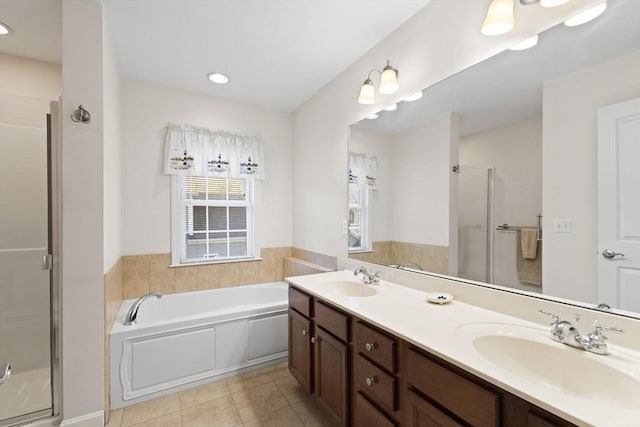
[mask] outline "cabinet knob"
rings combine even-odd
[[[366,351],[370,352],[376,348],[376,344],[375,342],[373,343],[366,343],[365,346]]]
[[[310,342],[311,340],[312,345],[313,344],[317,341],[316,337],[311,337]]]
[[[302,335],[305,336],[308,334],[308,330],[304,329],[302,331]]]
[[[367,377],[365,381],[366,381],[366,385],[370,387],[377,383],[377,379],[374,375],[373,377]]]

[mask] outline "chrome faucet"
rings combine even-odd
[[[141,305],[147,298],[151,297],[155,297],[159,299],[162,298],[162,294],[155,292],[151,292],[136,300],[132,305],[129,310],[126,316],[124,324],[128,326],[131,325],[135,325],[136,323],[138,312]]]
[[[391,268],[401,269],[412,268],[414,269],[423,270],[421,266],[419,264],[411,262],[407,262],[409,263],[398,264],[390,265]]]
[[[370,274],[367,269],[363,265],[354,271],[354,275],[363,274],[362,279],[365,284],[379,285],[380,278],[381,272],[377,271]]]
[[[575,314],[575,325],[566,320],[561,320],[557,314],[544,311],[540,308],[538,311],[542,314],[552,317],[553,320],[551,324],[550,337],[553,340],[577,348],[594,353],[604,355],[609,354],[608,346],[606,342],[607,338],[602,332],[606,330],[618,333],[623,333],[624,329],[602,325],[595,321],[594,324],[594,330],[588,334],[584,335],[579,332],[578,327],[580,320],[580,315]]]

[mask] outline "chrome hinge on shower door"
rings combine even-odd
[[[51,270],[53,266],[53,259],[52,254],[47,254],[43,256],[42,261],[42,269],[45,270]]]

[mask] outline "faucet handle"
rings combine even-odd
[[[602,331],[609,331],[617,333],[624,333],[624,329],[615,327],[612,327],[604,325],[599,324],[597,320],[595,321],[594,322],[594,331],[593,335],[604,339],[608,338],[604,335],[603,335]]]
[[[560,319],[558,315],[554,313],[550,312],[548,312],[542,309],[538,309],[538,312],[544,315],[546,315],[552,317],[553,321],[551,324],[552,325],[556,325],[559,323]]]

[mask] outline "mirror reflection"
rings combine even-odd
[[[592,304],[604,303],[627,312],[640,312],[640,197],[636,196],[640,181],[640,169],[632,163],[640,157],[640,103],[634,100],[640,97],[640,28],[632,18],[640,15],[640,1],[624,0],[611,2],[605,15],[581,27],[556,26],[539,35],[539,43],[529,50],[506,51],[424,90],[422,99],[412,102],[404,101],[350,127],[349,148],[349,257],[418,272],[438,273]]]

